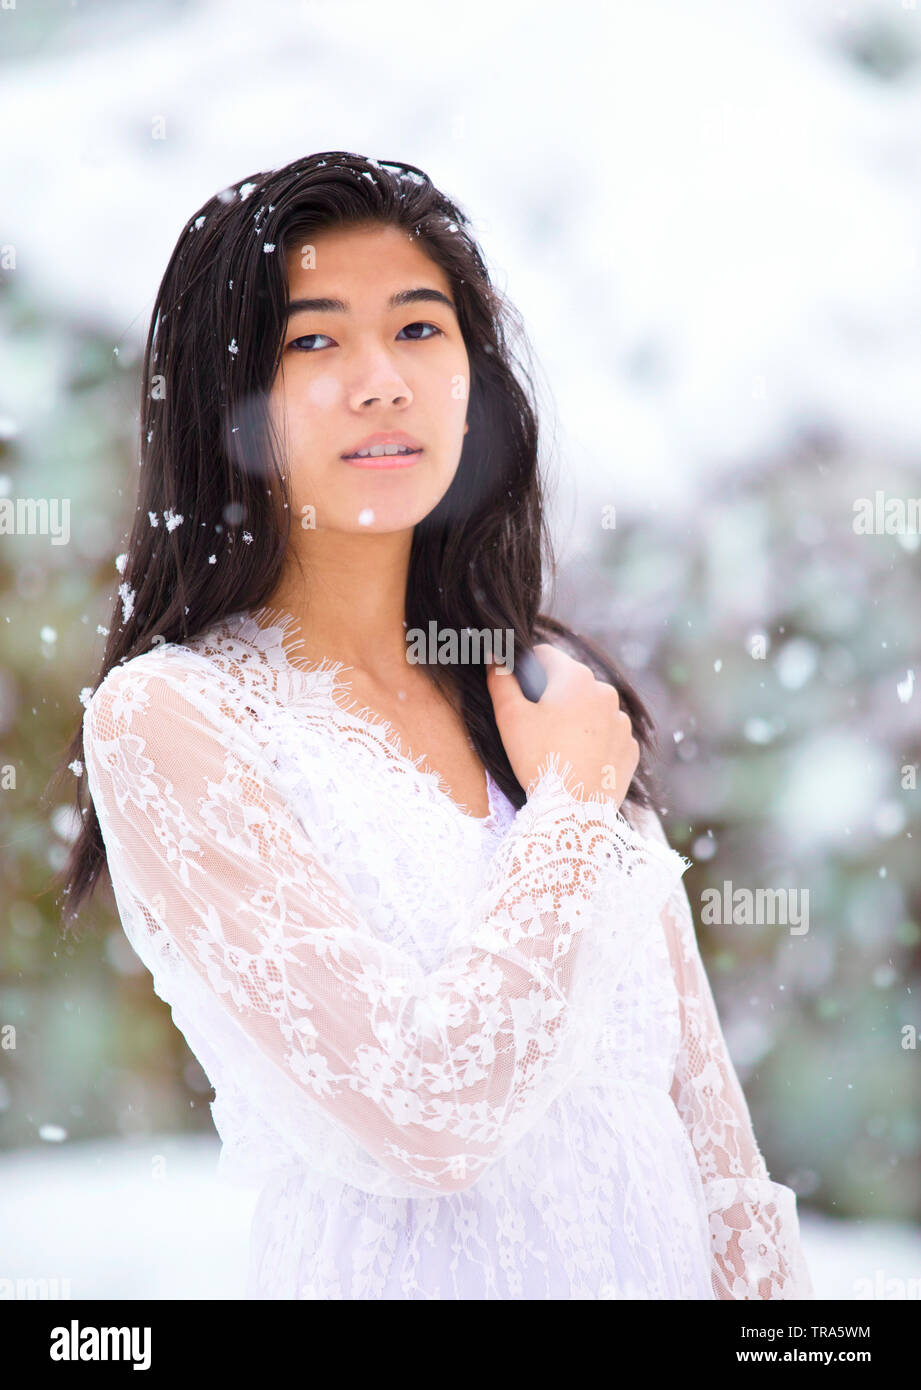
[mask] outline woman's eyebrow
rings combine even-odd
[[[387,309],[418,302],[438,302],[447,305],[456,314],[456,308],[452,301],[441,292],[432,288],[422,287],[394,293],[387,302]],[[350,307],[347,301],[336,298],[300,298],[289,301],[286,310],[286,317],[290,317],[297,313],[308,311],[317,312],[349,312]]]

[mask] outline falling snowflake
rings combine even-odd
[[[743,731],[744,737],[748,742],[762,745],[770,743],[775,738],[775,730],[771,722],[760,717],[752,717],[744,720]]]
[[[119,588],[118,592],[123,604],[123,623],[127,622],[133,612],[136,594],[128,585],[123,583]]]
[[[38,1131],[38,1137],[44,1141],[59,1143],[68,1138],[68,1131],[60,1126],[52,1124],[43,1124]]]

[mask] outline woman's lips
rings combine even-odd
[[[343,461],[352,466],[363,468],[382,469],[401,468],[412,466],[423,452],[421,448],[409,454],[399,455],[382,455],[375,457],[343,457]]]

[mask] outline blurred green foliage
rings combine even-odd
[[[650,701],[660,725],[664,822],[672,844],[695,862],[685,877],[711,982],[770,1172],[819,1208],[841,1215],[921,1216],[921,1051],[902,1048],[903,1026],[921,1027],[921,858],[921,790],[903,785],[906,766],[921,774],[918,693],[899,698],[909,668],[921,679],[918,639],[919,554],[915,537],[854,534],[853,501],[882,487],[889,496],[912,497],[919,476],[891,458],[857,455],[832,433],[805,432],[784,456],[744,462],[702,494],[692,516],[599,526],[594,560],[560,574],[553,610],[614,651]],[[108,621],[133,498],[140,363],[91,325],[48,323],[11,280],[0,298],[0,410],[18,414],[0,425],[0,470],[8,497],[70,497],[71,542],[54,547],[47,536],[4,536],[0,542],[0,761],[16,778],[0,795],[1,862],[0,1025],[15,1026],[16,1048],[0,1048],[0,1146],[33,1145],[50,1124],[74,1139],[139,1130],[210,1129],[208,1082],[124,938],[107,891],[84,914],[99,924],[76,945],[61,939],[58,905],[49,884],[75,828],[69,789],[43,803],[43,790],[83,713],[78,692],[94,683],[103,645],[96,626]],[[809,931],[795,936],[784,926],[706,925],[700,921],[701,893],[726,881],[747,888],[789,886],[810,891]]]
[[[659,723],[664,822],[672,844],[695,862],[685,879],[711,984],[770,1171],[811,1203],[836,1215],[921,1216],[921,1051],[902,1047],[906,1024],[921,1032],[921,688],[918,614],[921,580],[919,535],[856,534],[853,507],[858,498],[918,496],[919,473],[883,456],[858,455],[830,430],[805,429],[783,456],[744,464],[703,490],[690,517],[600,531],[602,575],[568,577],[565,614],[625,656],[628,670],[651,700]],[[786,924],[707,923],[701,916],[702,894],[728,881],[736,888],[792,888],[809,893],[808,931],[794,935]]]

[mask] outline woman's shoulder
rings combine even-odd
[[[209,708],[220,710],[245,694],[250,674],[246,660],[234,659],[232,645],[235,622],[223,617],[195,636],[181,641],[170,641],[154,636],[148,649],[112,666],[95,687],[82,690],[80,698],[87,712],[105,706],[125,714],[141,712],[175,693],[199,707],[204,701]]]

